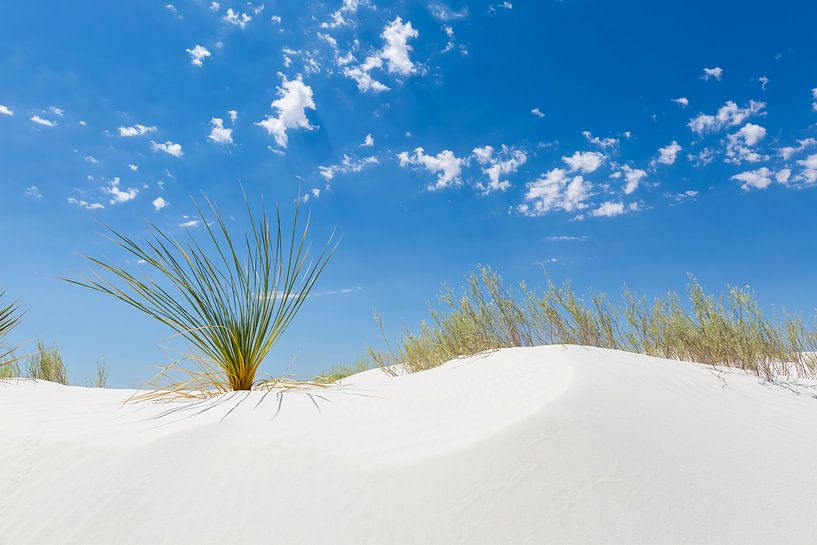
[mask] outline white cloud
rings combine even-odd
[[[626,183],[624,190],[624,194],[631,194],[637,189],[643,179],[647,176],[647,172],[641,169],[633,168],[628,165],[623,165],[622,170]]]
[[[197,219],[189,219],[179,224],[179,227],[185,228],[186,229],[198,227],[201,223],[201,220]]]
[[[122,190],[120,186],[120,179],[116,177],[110,181],[108,186],[101,188],[102,192],[110,194],[111,198],[109,202],[111,205],[115,205],[127,202],[136,198],[139,192],[137,189],[129,188]]]
[[[315,110],[316,106],[313,100],[313,92],[310,86],[304,84],[300,75],[295,80],[289,80],[281,74],[282,82],[278,89],[279,98],[272,102],[271,107],[278,112],[275,116],[267,115],[265,120],[260,121],[255,124],[265,128],[270,136],[274,136],[276,143],[281,147],[286,148],[288,144],[287,129],[303,129],[310,130],[314,128],[310,123],[306,114],[307,109]]]
[[[672,103],[673,102],[683,107],[687,107],[689,104],[689,100],[685,97],[680,97],[678,98],[672,99]]]
[[[802,160],[798,160],[797,164],[801,165],[804,169],[797,178],[799,180],[806,181],[809,185],[817,183],[817,154],[813,154]]]
[[[813,88],[811,91],[814,102],[812,104],[812,110],[816,112],[817,112],[817,88]]]
[[[787,168],[783,168],[775,174],[775,178],[777,182],[783,184],[787,184],[790,178],[792,173],[791,169]]]
[[[459,185],[461,182],[460,174],[462,165],[464,161],[462,158],[457,158],[453,152],[449,150],[444,150],[435,156],[425,155],[423,147],[419,147],[414,150],[413,156],[406,152],[402,152],[397,155],[401,166],[405,167],[410,165],[421,166],[430,172],[438,174],[437,182],[429,187],[430,190],[442,189],[454,185]]]
[[[526,202],[516,207],[519,213],[529,216],[539,216],[554,210],[563,210],[569,212],[580,210],[587,207],[585,201],[589,195],[593,185],[586,181],[579,175],[570,178],[565,170],[560,168],[555,168],[526,185],[528,190],[524,198]]]
[[[488,6],[487,13],[490,15],[495,15],[498,9],[512,10],[513,6],[511,2],[505,1],[497,5],[492,4]]]
[[[211,57],[211,52],[201,45],[197,44],[191,49],[186,49],[186,52],[190,55],[192,64],[197,66],[202,67],[205,59]]]
[[[272,15],[270,21],[274,24],[280,25],[282,21],[282,19],[281,17],[277,15]]]
[[[780,148],[778,152],[784,160],[788,160],[795,154],[806,149],[817,145],[817,139],[809,137],[809,138],[798,140],[798,146],[791,146]]]
[[[342,5],[335,11],[330,14],[330,21],[321,23],[320,27],[327,29],[336,28],[344,26],[351,26],[354,22],[353,18],[359,8],[369,6],[372,4],[367,0],[343,0]]]
[[[301,201],[305,203],[309,201],[309,200],[313,200],[319,197],[321,192],[320,188],[313,188],[305,193],[301,198]]]
[[[612,148],[618,145],[619,141],[617,138],[610,137],[606,138],[602,138],[595,136],[589,131],[586,130],[581,133],[588,141],[590,143],[598,146],[603,149]]]
[[[56,126],[56,123],[51,121],[47,119],[45,119],[37,115],[34,115],[30,117],[31,121],[37,124],[48,127],[52,127]]]
[[[459,10],[454,10],[445,4],[443,3],[430,4],[429,8],[433,16],[439,20],[448,22],[449,21],[467,18],[469,14],[468,8],[464,7]]]
[[[0,104],[0,115],[12,116],[14,115],[12,110],[8,107],[4,105]]]
[[[221,20],[232,25],[240,27],[241,29],[245,29],[248,23],[251,21],[252,17],[245,13],[239,12],[234,11],[232,8],[228,8],[226,13]]]
[[[770,158],[766,155],[763,155],[751,148],[761,141],[766,136],[766,129],[761,126],[747,122],[741,129],[727,137],[726,152],[726,162],[737,164],[744,162],[758,162]]]
[[[511,185],[509,180],[502,180],[501,178],[517,171],[520,166],[526,163],[528,157],[524,151],[502,145],[500,150],[497,154],[492,146],[487,145],[473,149],[473,155],[479,164],[483,166],[482,172],[488,176],[489,181],[487,185],[479,183],[477,187],[481,190],[482,194],[486,195],[494,191],[506,191]]]
[[[688,124],[691,130],[699,134],[703,134],[707,132],[715,132],[724,128],[738,125],[752,115],[760,114],[766,103],[750,100],[746,108],[739,108],[734,101],[727,101],[718,111],[716,115],[700,114],[691,120]]]
[[[620,202],[607,201],[603,203],[597,208],[591,212],[591,215],[595,217],[614,217],[626,213],[627,210],[624,204]]]
[[[673,140],[670,144],[666,146],[659,149],[659,156],[655,162],[668,165],[671,165],[675,163],[678,153],[683,149],[677,142]]]
[[[712,68],[704,68],[703,71],[702,79],[707,80],[713,78],[720,81],[722,77],[723,71],[721,67],[716,67]]]
[[[167,201],[162,197],[158,197],[152,201],[152,204],[155,210],[158,211],[164,208],[169,205],[169,202]]]
[[[150,141],[151,149],[155,152],[161,151],[166,153],[177,158],[182,156],[183,154],[182,146],[180,144],[172,143],[171,141],[167,141],[164,143],[158,143],[152,140]]]
[[[102,209],[105,207],[100,203],[90,203],[84,200],[80,200],[70,196],[67,200],[68,203],[78,206],[85,209],[92,210]]]
[[[25,191],[25,195],[32,198],[37,199],[42,198],[42,195],[37,185],[32,185],[27,187]]]
[[[141,124],[137,124],[129,127],[124,127],[122,126],[118,128],[118,132],[120,137],[129,137],[142,136],[149,133],[155,132],[158,128],[155,126],[146,126]]]
[[[228,113],[230,119],[233,124],[236,122],[238,116],[238,112],[235,110],[229,110]]]
[[[344,68],[344,75],[355,81],[359,90],[365,92],[370,90],[376,92],[386,91],[390,88],[375,79],[369,73],[375,69],[382,69],[385,63],[387,73],[408,76],[417,73],[417,69],[408,54],[414,49],[408,44],[408,40],[419,36],[418,32],[412,27],[411,22],[402,23],[402,18],[398,16],[383,29],[382,36],[386,42],[383,49],[370,56],[362,63],[356,66]]]
[[[382,35],[387,43],[380,55],[387,64],[387,71],[390,73],[396,73],[402,75],[411,75],[417,70],[408,56],[412,48],[408,43],[408,39],[419,37],[418,31],[413,28],[410,21],[403,24],[402,19],[398,16],[390,23],[385,28]]]
[[[327,181],[331,181],[338,174],[344,174],[352,172],[361,172],[365,167],[379,163],[379,159],[375,156],[370,156],[359,159],[354,158],[344,153],[341,163],[328,166],[319,166],[319,172]]]
[[[771,170],[766,167],[762,167],[756,170],[746,171],[732,176],[731,179],[737,181],[742,182],[741,189],[748,191],[752,189],[764,189],[771,185],[774,174]]]
[[[759,76],[758,80],[761,86],[761,89],[765,91],[767,86],[769,82],[770,81],[768,77],[764,76]]]
[[[134,172],[138,171],[138,166],[134,164],[129,164],[128,166],[130,170]]]
[[[85,156],[84,159],[87,162],[91,164],[98,164],[100,163],[99,160],[94,157],[89,155],[90,156]]]
[[[221,5],[219,2],[212,1],[209,7],[213,11],[217,11],[220,9]]]
[[[55,106],[50,106],[49,111],[58,116],[63,117],[64,115],[64,110],[60,108]]]
[[[595,171],[603,164],[605,157],[602,153],[591,151],[577,151],[571,156],[565,156],[561,158],[570,168],[570,172],[579,171],[583,173],[591,173]]]
[[[707,165],[713,162],[715,157],[715,151],[710,148],[703,148],[699,153],[695,154],[688,154],[687,156],[688,160],[692,162],[694,166],[699,167]]]
[[[223,120],[219,118],[211,118],[210,122],[212,126],[208,139],[219,144],[233,144],[232,134],[233,130],[232,128],[225,128],[223,124]]]
[[[374,141],[373,137],[371,133],[370,133],[366,135],[366,136],[363,143],[359,146],[362,147],[373,147],[374,145]]]
[[[531,113],[535,116],[540,118],[544,118],[545,114],[541,111],[539,107],[534,107],[536,108],[531,109]]]

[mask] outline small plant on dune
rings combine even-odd
[[[103,388],[106,386],[109,372],[109,369],[106,361],[103,357],[97,360],[96,375],[93,384],[94,387],[99,388]]]
[[[33,354],[29,355],[26,361],[26,376],[33,379],[49,381],[65,385],[68,385],[68,374],[59,349],[56,344],[48,346],[41,340],[37,340],[36,348]]]
[[[13,376],[17,376],[19,370],[16,363],[20,358],[14,356],[15,347],[10,346],[6,344],[6,338],[19,324],[22,318],[22,314],[19,309],[19,305],[15,302],[4,304],[0,302],[0,378],[7,378]],[[6,292],[0,292],[0,299],[1,301]]]
[[[194,199],[205,232],[199,241],[189,229],[184,242],[166,233],[154,224],[150,225],[152,236],[141,243],[109,228],[110,239],[145,268],[156,274],[156,280],[146,274],[133,273],[124,267],[92,257],[87,258],[98,270],[93,277],[68,281],[114,297],[164,324],[189,343],[193,350],[184,358],[195,363],[192,369],[178,364],[170,365],[156,377],[167,378],[175,371],[181,371],[186,379],[164,386],[162,392],[187,396],[207,396],[229,391],[249,390],[270,383],[257,380],[258,368],[300,309],[337,246],[332,236],[314,261],[308,262],[310,246],[307,242],[309,217],[301,230],[299,218],[300,207],[296,206],[290,229],[285,232],[279,209],[271,220],[261,204],[259,215],[254,213],[245,194],[245,201],[249,230],[239,236],[232,234],[217,206],[206,197],[210,218]]]

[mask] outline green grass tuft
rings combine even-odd
[[[50,381],[65,385],[68,385],[68,374],[60,352],[56,344],[49,346],[39,339],[36,344],[36,348],[35,352],[27,357],[26,362],[26,376],[33,379]]]

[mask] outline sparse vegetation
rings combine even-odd
[[[14,347],[8,345],[6,341],[7,336],[18,326],[22,318],[22,314],[17,303],[13,302],[5,304],[1,302],[6,292],[0,292],[0,377],[13,372],[13,368],[16,368],[16,362],[20,359],[13,356],[14,351]]]
[[[256,379],[259,366],[300,309],[336,247],[331,238],[315,260],[308,263],[309,246],[307,239],[309,218],[301,231],[297,205],[290,230],[285,233],[278,209],[272,222],[262,207],[257,218],[245,196],[249,232],[236,237],[231,232],[217,207],[208,200],[210,218],[195,201],[205,235],[199,242],[190,230],[184,243],[151,224],[152,237],[140,243],[110,228],[110,238],[133,259],[141,263],[140,268],[157,273],[157,280],[143,273],[133,273],[124,267],[92,257],[88,258],[99,272],[92,278],[68,281],[114,297],[164,324],[189,343],[192,349],[182,360],[162,370],[152,384],[161,386],[161,394],[198,395],[208,396],[228,391],[248,390],[270,384]],[[172,381],[177,372],[182,372],[183,380]],[[189,368],[184,361],[193,362]]]
[[[68,374],[58,347],[56,344],[48,346],[41,340],[37,340],[36,349],[33,354],[29,355],[26,360],[26,376],[33,379],[50,381],[65,385],[68,385]]]
[[[104,388],[107,384],[109,369],[106,361],[103,357],[97,360],[96,376],[94,381],[92,385],[97,388]]]
[[[504,286],[499,275],[487,267],[481,267],[469,275],[460,295],[447,288],[440,294],[437,306],[430,307],[430,318],[415,332],[405,331],[395,346],[383,351],[370,349],[368,363],[359,363],[356,367],[379,366],[388,371],[395,364],[414,372],[429,369],[455,358],[498,348],[547,344],[576,344],[623,350],[667,358],[737,367],[767,378],[780,375],[817,376],[817,332],[808,328],[800,317],[783,312],[775,319],[763,313],[749,288],[732,287],[722,296],[709,295],[694,277],[690,277],[685,300],[674,291],[651,301],[626,289],[617,304],[611,303],[603,293],[591,291],[584,295],[577,293],[569,282],[559,285],[549,280],[544,291],[536,292],[523,283],[512,289]],[[336,380],[355,368],[340,367],[323,377]]]
[[[366,358],[360,358],[352,365],[337,365],[333,367],[327,372],[317,376],[313,379],[315,383],[324,385],[334,383],[344,378],[373,368],[374,367],[371,361]]]

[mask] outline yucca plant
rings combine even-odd
[[[17,303],[15,301],[6,304],[0,303],[0,368],[7,366],[12,366],[20,359],[13,357],[14,347],[8,346],[5,341],[8,334],[19,325],[22,318],[22,314]],[[0,301],[5,295],[4,291],[0,293]]]
[[[133,273],[124,267],[92,257],[86,257],[97,270],[92,277],[68,281],[115,297],[166,325],[190,344],[193,350],[185,358],[195,362],[197,369],[187,369],[179,365],[166,367],[187,372],[188,380],[167,386],[165,390],[184,395],[210,395],[227,391],[250,390],[264,382],[257,379],[260,365],[296,315],[337,247],[333,235],[315,260],[308,263],[310,246],[307,242],[309,216],[302,230],[299,225],[300,206],[296,205],[291,230],[285,233],[278,208],[272,222],[264,210],[263,199],[257,217],[244,193],[249,230],[238,237],[232,234],[216,205],[205,196],[211,218],[193,198],[205,231],[200,242],[189,228],[185,243],[150,223],[151,236],[140,243],[110,228],[108,238],[158,277]]]

